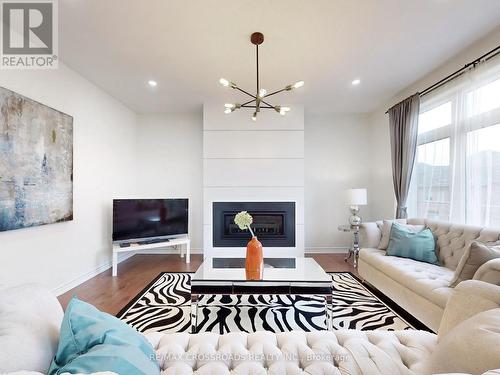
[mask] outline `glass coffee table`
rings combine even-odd
[[[198,301],[200,295],[249,295],[253,294],[282,295],[322,295],[325,299],[325,310],[327,329],[332,330],[332,279],[313,258],[264,258],[265,267],[262,280],[247,280],[245,276],[245,258],[206,258],[191,279],[191,328],[193,333],[197,333],[197,323]]]

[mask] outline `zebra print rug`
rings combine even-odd
[[[324,302],[323,296],[274,295],[224,296],[218,295],[207,295],[200,298],[198,306],[198,331],[222,333],[240,331],[251,332],[263,330],[278,332],[295,330],[312,331],[326,329]],[[154,331],[169,332],[190,332],[190,273],[162,273],[142,292],[137,296],[116,316],[143,333]],[[421,329],[426,327],[418,327],[419,322],[414,320],[403,311],[397,312],[368,289],[351,274],[345,273],[331,273],[333,288],[333,329],[388,330]]]

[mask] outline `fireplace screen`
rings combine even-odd
[[[264,246],[271,247],[295,247],[295,202],[213,202],[213,247],[240,247],[245,246],[251,236],[247,230],[241,230],[234,222],[234,218],[237,213],[244,210],[249,212],[252,216],[254,220],[252,226],[254,232]]]

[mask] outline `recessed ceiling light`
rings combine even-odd
[[[149,80],[148,83],[148,85],[152,87],[156,87],[158,85],[157,81],[151,80]]]
[[[355,79],[352,81],[352,85],[359,85],[361,81],[360,79]]]

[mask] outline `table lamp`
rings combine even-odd
[[[360,216],[358,216],[359,210],[359,205],[367,205],[367,190],[364,188],[359,188],[355,189],[351,189],[347,190],[347,202],[346,202],[350,209],[352,215],[349,219],[349,223],[354,226],[358,226],[361,224],[362,220]]]

